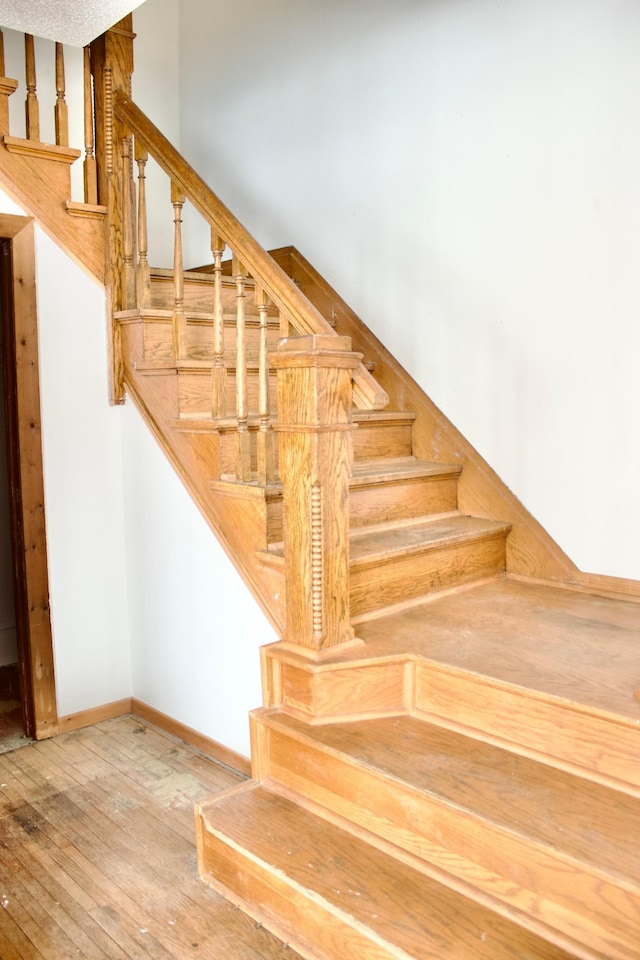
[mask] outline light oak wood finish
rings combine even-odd
[[[115,90],[120,89],[130,92],[133,69],[133,44],[132,17],[130,13],[90,45],[90,62],[93,79],[95,118],[95,147],[98,175],[98,203],[108,207],[104,254],[104,279],[106,291],[106,310],[108,355],[108,392],[110,404],[124,403],[124,365],[122,356],[119,326],[113,322],[113,312],[127,307],[122,274],[124,201],[118,152],[123,138],[131,134],[114,114]]]
[[[541,526],[525,509],[477,452],[427,396],[338,294],[293,246],[270,251],[272,255],[320,312],[336,319],[336,332],[351,337],[354,348],[375,363],[376,377],[388,395],[390,408],[411,411],[416,418],[413,434],[413,453],[419,457],[449,463],[459,463],[463,468],[459,488],[459,507],[465,514],[507,520],[512,526],[507,549],[507,567],[509,571],[546,579],[577,582],[578,570]]]
[[[331,647],[352,642],[349,573],[349,520],[348,497],[351,457],[351,439],[352,373],[361,358],[350,350],[350,341],[346,338],[312,336],[284,339],[271,359],[278,373],[278,423],[274,426],[279,438],[279,468],[286,506],[284,520],[284,557],[287,594],[285,643],[306,648],[308,654],[321,654]]]
[[[632,957],[628,945],[640,942],[640,834],[640,799],[634,799],[462,735],[405,716],[312,728],[292,718],[264,711],[253,719],[260,727],[260,779],[273,787],[313,802],[397,846],[424,863],[425,869],[436,868],[475,888],[486,900],[499,900],[506,910],[521,911],[523,923],[544,933],[546,926],[608,958]]]
[[[238,261],[242,263],[300,334],[312,334],[333,335],[333,328],[299,291],[295,285],[242,226],[228,209],[145,115],[131,100],[120,84],[113,88],[112,102],[115,114],[141,141],[163,170],[205,219],[211,224],[233,252]],[[378,386],[375,379],[364,366],[360,365],[354,372],[356,406],[368,408],[385,407],[389,398]]]
[[[26,96],[25,107],[25,117],[26,139],[40,141],[39,113],[39,106],[36,89],[36,69],[34,43],[34,37],[30,34],[24,34],[25,48]]]
[[[495,960],[530,958],[569,958],[569,954],[405,864],[346,830],[259,786],[247,786],[199,807],[198,857],[204,877],[215,886],[224,883],[224,891],[253,916],[287,940],[307,957],[348,957],[360,960],[441,957],[486,957]]]
[[[104,282],[105,273],[104,262],[105,253],[104,220],[71,217],[64,204],[70,197],[70,180],[69,165],[80,155],[75,150],[4,136],[0,150],[0,180],[3,189],[26,211],[34,216],[47,234],[58,243],[73,260],[99,282]]]
[[[60,146],[69,147],[69,132],[68,107],[65,98],[66,89],[65,84],[64,53],[63,45],[56,42],[55,47],[56,101],[54,111],[55,133],[56,144]]]
[[[84,139],[85,157],[83,163],[84,197],[86,203],[90,205],[97,205],[98,201],[97,176],[97,167],[95,155],[95,124],[90,47],[86,46],[83,51],[84,124]]]
[[[191,748],[133,718],[122,718],[0,755],[0,834],[4,848],[0,869],[3,903],[0,913],[0,953],[5,960],[59,960],[76,956],[94,960],[190,960],[194,957],[242,957],[246,960],[296,960],[295,952],[199,882],[194,865],[193,802],[240,782],[242,778]]]
[[[18,81],[5,77],[4,38],[2,30],[0,28],[0,136],[9,133],[9,97],[14,93],[18,86]]]

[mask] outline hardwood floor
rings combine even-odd
[[[63,960],[67,958],[180,960],[230,958],[237,960],[296,960],[297,954],[201,882],[197,876],[193,811],[195,802],[243,781],[241,776],[132,717],[124,717],[17,749],[0,757],[0,957],[4,960]]]

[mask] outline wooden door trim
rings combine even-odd
[[[58,733],[58,722],[50,609],[45,517],[39,381],[34,222],[32,218],[0,214],[0,237],[11,241],[11,275],[8,310],[10,360],[6,376],[14,381],[7,385],[8,405],[7,418],[11,522],[15,573],[17,630],[26,733],[39,740]]]

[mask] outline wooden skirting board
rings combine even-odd
[[[134,715],[195,748],[220,763],[246,776],[250,776],[251,769],[250,760],[239,753],[202,734],[135,698],[123,699],[60,717],[58,721],[58,734],[70,732],[125,715]]]

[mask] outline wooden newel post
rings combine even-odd
[[[277,369],[278,414],[279,470],[284,490],[284,542],[286,585],[286,626],[283,642],[303,648],[309,655],[320,656],[335,646],[353,641],[349,601],[349,506],[348,499],[352,454],[352,373],[362,356],[352,352],[350,338],[320,335],[282,339],[277,353],[270,355],[270,364]]]

